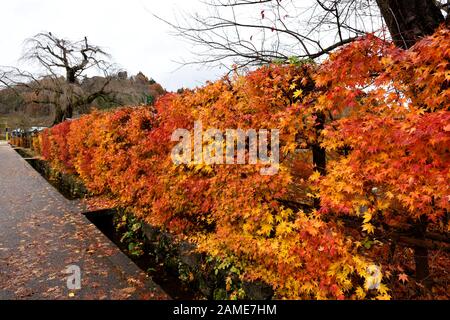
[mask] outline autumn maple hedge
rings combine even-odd
[[[436,34],[421,41],[407,52],[370,34],[335,52],[323,64],[268,65],[246,74],[237,74],[180,94],[169,94],[159,99],[153,107],[126,107],[110,112],[94,112],[72,121],[62,123],[42,133],[36,143],[41,155],[57,169],[78,174],[93,194],[106,196],[152,225],[162,227],[197,244],[199,250],[235,266],[235,272],[243,279],[264,281],[272,286],[278,298],[389,298],[389,288],[382,283],[372,290],[371,283],[379,281],[372,265],[385,251],[378,249],[374,255],[362,248],[357,236],[346,234],[338,215],[359,218],[363,234],[369,236],[377,232],[380,225],[421,224],[443,228],[442,221],[449,208],[449,114],[450,48],[447,29],[441,28]],[[193,129],[194,121],[202,121],[204,129],[280,129],[280,165],[277,175],[265,176],[258,171],[262,165],[174,165],[171,156],[173,131],[179,128]]]

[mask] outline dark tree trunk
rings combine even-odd
[[[326,173],[326,153],[325,149],[318,144],[314,144],[312,147],[314,169],[318,171],[321,175],[325,175]]]
[[[55,116],[53,124],[54,125],[61,123],[64,119],[64,112],[59,104],[56,104],[55,107]]]
[[[64,121],[69,118],[72,118],[73,116],[74,107],[74,103],[72,99],[68,101],[66,106],[63,109],[61,105],[62,104],[59,100],[59,97],[56,98],[57,103],[55,105],[55,116],[53,124],[54,125],[58,124]],[[68,91],[68,95],[70,95],[74,94],[70,91]]]
[[[326,173],[326,150],[317,142],[312,146],[313,160],[314,170],[317,170],[323,177]],[[321,132],[324,128],[325,122],[325,115],[322,113],[317,113],[316,116],[316,133],[318,138],[320,136]],[[314,208],[319,209],[320,207],[320,198],[314,198]]]
[[[55,118],[53,124],[54,125],[58,124],[64,121],[69,118],[72,118],[73,116],[73,107],[72,105],[68,105],[63,111],[59,105],[57,107],[56,105]]]
[[[423,247],[416,246],[414,249],[414,256],[416,272],[416,280],[424,282],[425,286],[429,288],[431,284],[429,277],[430,275],[428,257],[428,249]],[[413,232],[415,237],[419,239],[425,239],[425,236],[428,224],[426,218],[421,218],[413,227]]]
[[[394,42],[397,46],[406,49],[411,47],[424,36],[431,35],[444,20],[444,16],[433,0],[376,0]]]
[[[76,82],[76,77],[75,72],[72,68],[68,68],[66,71],[66,82],[70,84],[75,84]]]
[[[324,148],[320,146],[320,145],[319,141],[312,146],[313,158],[314,169],[318,171],[321,175],[325,175],[326,173],[326,153]],[[316,133],[317,137],[319,137],[325,125],[325,115],[322,113],[317,113],[315,114],[316,118]]]
[[[428,250],[427,248],[419,247],[415,247],[414,250],[414,256],[416,271],[416,279],[419,281],[423,281],[425,280],[428,284],[428,281],[426,281],[429,276],[429,271],[428,254]]]
[[[326,152],[324,148],[317,144],[312,146],[313,156],[314,169],[318,171],[322,176],[325,175],[326,171]],[[318,198],[314,198],[314,208],[319,209],[320,209],[320,199]]]
[[[70,118],[74,117],[73,116],[73,105],[71,104],[69,104],[66,108],[64,112],[64,120]]]

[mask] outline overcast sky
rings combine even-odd
[[[202,11],[204,5],[198,0],[128,0],[124,1],[114,0],[80,0],[72,1],[50,0],[15,0],[13,1],[0,1],[0,29],[2,34],[0,38],[0,65],[7,66],[18,66],[18,60],[22,52],[24,40],[39,32],[50,31],[57,36],[74,40],[80,39],[86,35],[91,43],[102,46],[111,54],[114,61],[131,75],[141,71],[146,75],[153,78],[169,90],[175,90],[181,87],[194,87],[202,84],[207,80],[214,80],[227,71],[218,69],[208,69],[197,66],[190,66],[179,69],[180,65],[175,62],[184,59],[189,61],[191,46],[184,41],[169,34],[170,29],[167,25],[153,17],[152,13],[172,20],[174,12],[191,12]],[[22,64],[23,69],[28,67]]]

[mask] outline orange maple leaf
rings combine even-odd
[[[404,273],[402,273],[398,275],[399,282],[400,280],[403,283],[410,281],[409,280],[408,276]]]

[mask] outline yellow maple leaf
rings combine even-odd
[[[363,216],[364,218],[363,223],[366,224],[372,219],[372,214],[369,212],[365,212]],[[364,231],[364,228],[363,229]]]
[[[364,223],[362,227],[363,232],[364,231],[367,231],[370,235],[370,233],[374,233],[375,228],[374,227],[372,224],[368,223]]]
[[[295,91],[294,94],[294,98],[301,97],[303,93],[303,90],[299,89]]]
[[[358,286],[355,292],[356,293],[356,297],[359,299],[364,299],[366,297],[366,293],[365,293],[364,289],[359,286]]]
[[[272,225],[270,224],[263,224],[260,229],[259,234],[269,236],[271,231],[272,231]]]
[[[314,171],[314,172],[309,178],[311,181],[315,181],[319,179],[320,177],[321,176],[319,171]]]
[[[289,224],[287,222],[283,221],[276,227],[276,231],[277,235],[281,235],[285,234],[290,233],[292,229],[291,228]]]

